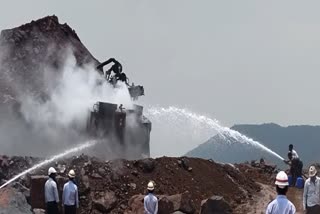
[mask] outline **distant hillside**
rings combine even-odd
[[[315,152],[320,150],[320,126],[307,126],[309,125],[283,127],[276,124],[251,125],[236,125],[231,128],[265,145],[285,158],[287,157],[288,145],[292,143],[306,165],[316,161],[319,162],[320,158]],[[224,162],[238,162],[249,161],[255,159],[259,159],[263,157],[270,161],[279,163],[274,157],[267,154],[267,153],[250,146],[242,144],[233,140],[231,144],[217,135],[200,145],[186,154],[187,156],[204,158]]]

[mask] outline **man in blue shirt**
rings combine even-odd
[[[62,198],[62,202],[64,206],[64,213],[67,214],[76,214],[76,209],[79,208],[78,189],[77,185],[76,185],[74,180],[75,176],[75,174],[74,170],[70,170],[68,174],[69,180],[69,181],[64,185]]]
[[[45,184],[45,196],[46,208],[47,214],[58,214],[59,212],[58,205],[59,201],[58,188],[57,190],[56,176],[57,172],[56,171],[53,167],[50,167],[48,171],[49,178],[48,179]]]
[[[276,179],[276,181],[275,181],[277,193],[278,194],[277,198],[272,201],[268,206],[266,212],[266,214],[294,214],[296,213],[296,209],[294,205],[287,199],[286,194],[288,190],[289,183],[288,182],[288,178],[287,174],[283,171],[281,171],[277,174]]]
[[[144,197],[144,206],[145,214],[157,214],[158,212],[158,200],[156,196],[155,197],[153,193],[154,191],[154,182],[152,181],[151,180],[148,184],[147,188],[148,192],[148,195]]]

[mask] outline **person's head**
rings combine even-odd
[[[278,195],[286,195],[286,194],[288,190],[289,183],[288,182],[288,178],[287,174],[283,171],[281,171],[277,174],[276,179],[275,183],[276,187],[276,188]]]
[[[282,188],[281,188],[278,186],[276,186],[276,190],[278,195],[286,195],[286,194],[288,190],[288,186],[286,186]]]
[[[293,149],[293,145],[291,143],[289,146],[289,151],[292,151]]]
[[[55,168],[51,167],[48,169],[48,176],[53,179],[55,179],[57,171],[56,172]]]
[[[68,176],[70,180],[74,180],[75,176],[75,171],[72,169],[71,169],[68,174]]]
[[[288,159],[291,160],[292,158],[292,152],[290,150],[288,153]]]
[[[317,174],[317,170],[316,170],[315,166],[310,166],[309,169],[309,175],[310,179],[314,180],[315,179]]]
[[[147,186],[148,193],[153,193],[154,191],[154,187],[155,185],[153,181],[149,181],[149,182]]]

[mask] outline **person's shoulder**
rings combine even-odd
[[[78,188],[77,184],[73,183],[74,188],[77,190],[78,190]]]
[[[288,199],[288,203],[291,208],[295,211],[296,211],[296,208],[294,204],[289,200]]]
[[[47,180],[45,183],[47,185],[51,184],[53,181],[54,180],[48,179]]]
[[[274,199],[270,201],[268,205],[268,207],[272,206],[274,204],[278,202],[276,201],[278,200]]]
[[[275,199],[271,201],[270,201],[268,205],[267,206],[267,211],[272,209],[272,208],[276,202],[276,199]]]

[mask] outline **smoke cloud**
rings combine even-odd
[[[98,73],[93,65],[89,64],[79,67],[71,50],[66,51],[65,63],[57,70],[49,66],[44,65],[41,77],[44,87],[45,96],[40,93],[31,93],[23,88],[23,84],[19,81],[13,81],[20,78],[7,75],[5,80],[12,79],[11,86],[15,94],[16,103],[19,103],[17,112],[13,110],[12,106],[8,109],[5,103],[0,104],[0,135],[1,139],[0,146],[0,152],[4,154],[15,155],[29,155],[43,157],[55,154],[82,142],[88,138],[85,132],[86,125],[90,110],[92,110],[94,104],[99,101],[121,104],[127,109],[131,109],[133,104],[125,83],[120,82],[114,87],[106,82],[103,76]],[[128,123],[134,126],[134,120],[128,120]],[[116,142],[112,147],[116,149]],[[111,150],[110,145],[107,150]],[[31,71],[38,73],[40,71]]]

